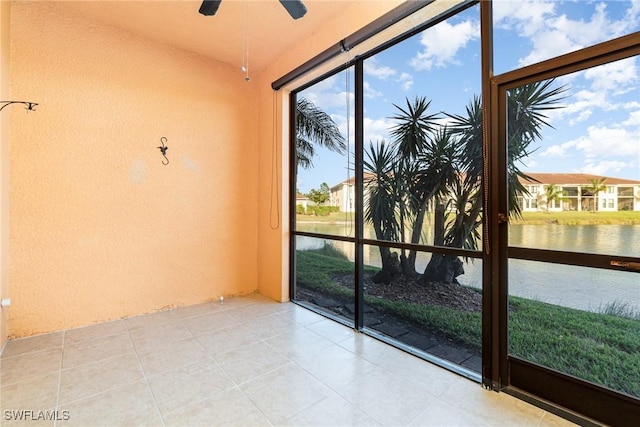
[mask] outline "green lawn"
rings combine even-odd
[[[634,225],[640,225],[640,212],[636,211],[598,212],[583,212],[568,211],[564,212],[554,212],[550,213],[540,212],[524,212],[521,219],[512,219],[512,223],[517,224],[543,224],[554,223],[566,225],[596,225],[611,224]]]
[[[609,314],[601,314],[566,308],[527,299],[511,297],[509,319],[509,352],[522,358],[640,398],[640,321]],[[448,337],[480,352],[481,344],[481,314],[433,306],[412,304],[400,301],[392,301],[366,296],[366,303],[429,328],[435,328]],[[354,265],[332,249],[297,251],[296,277],[298,284],[347,301],[352,301],[354,292],[334,283],[332,277],[343,274],[353,274]]]
[[[581,212],[567,211],[565,212],[524,212],[521,219],[511,218],[512,224],[545,224],[554,223],[566,225],[591,225],[608,224],[631,225],[640,225],[640,211],[598,212]],[[326,223],[341,223],[353,220],[353,213],[335,212],[325,216],[301,215],[296,215],[296,221],[303,223],[313,222]]]

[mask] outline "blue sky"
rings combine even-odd
[[[549,113],[549,122],[553,127],[545,130],[543,139],[536,143],[536,151],[526,159],[525,171],[534,172],[578,172],[640,180],[640,60],[636,57],[559,78],[556,83],[569,89],[562,108]],[[398,112],[393,104],[404,107],[407,99],[423,96],[431,100],[430,113],[447,112],[461,115],[472,96],[480,94],[480,64],[479,9],[475,6],[365,61],[365,144],[389,138],[388,131],[393,122],[388,118]],[[640,31],[640,0],[625,1],[553,0],[521,1],[494,0],[494,73],[498,74],[547,59],[620,36]],[[309,88],[298,95],[307,98],[332,116],[353,148],[353,99],[351,74],[341,73]],[[299,169],[298,188],[303,194],[325,182],[332,186],[354,174],[346,168],[353,158],[352,147],[349,158],[319,148],[311,170]]]

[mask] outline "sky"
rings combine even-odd
[[[548,122],[552,127],[545,128],[542,139],[533,144],[534,152],[526,158],[522,169],[529,172],[586,173],[640,181],[640,58],[634,57],[558,78],[553,85],[567,88],[561,108],[548,112]],[[430,99],[429,113],[440,115],[442,125],[448,120],[442,113],[463,114],[472,97],[480,95],[480,50],[479,7],[475,6],[370,58],[365,61],[364,102],[365,145],[391,139],[387,133],[394,123],[391,117],[417,96]],[[496,75],[621,36],[640,31],[640,0],[623,1],[557,0],[494,0],[494,51],[493,68]],[[299,169],[297,187],[303,194],[325,182],[333,186],[353,176],[353,72],[347,71],[329,78],[301,92],[297,96],[307,98],[332,117],[349,143],[350,151],[342,156],[320,148],[313,160],[313,169]]]

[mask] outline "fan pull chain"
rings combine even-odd
[[[242,34],[242,64],[241,69],[245,74],[245,81],[250,82],[249,71],[249,44],[247,31],[248,23],[248,17],[247,4],[246,0],[243,3],[243,11]]]

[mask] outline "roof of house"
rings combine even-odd
[[[634,180],[583,173],[535,173],[531,172],[526,174],[533,179],[531,181],[520,177],[520,181],[524,184],[544,184],[567,185],[591,185],[590,180],[604,179],[603,183],[606,185],[640,185],[640,180]],[[331,187],[331,190],[337,189],[345,185],[355,185],[355,177],[350,177],[349,179],[341,182]],[[368,173],[364,173],[364,182],[374,179],[374,174]]]
[[[598,175],[579,173],[528,173],[526,174],[534,180],[528,180],[521,178],[519,182],[526,183],[553,184],[560,185],[590,185],[590,180],[604,179],[603,183],[606,185],[622,185],[626,184],[631,185],[640,185],[640,180],[632,180]]]
[[[354,185],[355,183],[355,176],[353,176],[331,187],[331,190],[337,189],[342,186],[347,185]],[[363,178],[365,182],[369,181],[374,179],[374,174],[365,172],[363,174]]]

